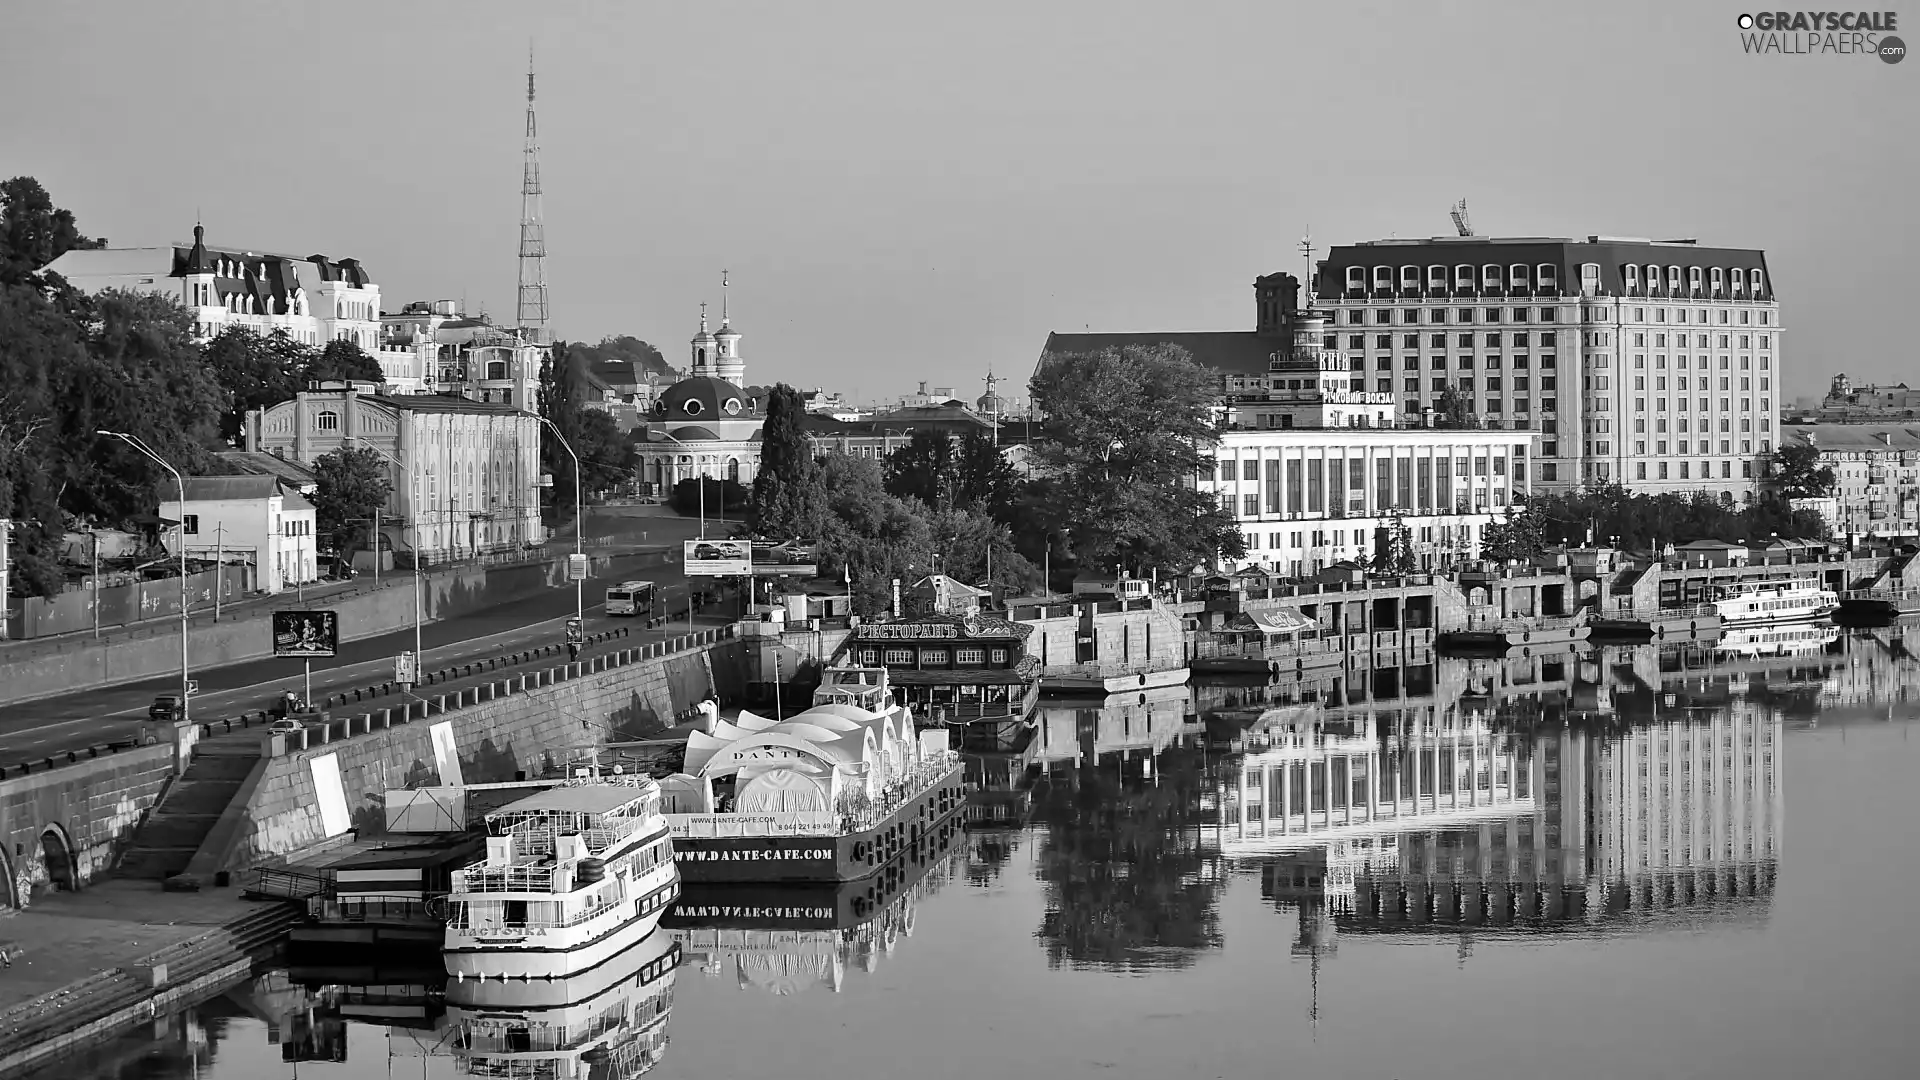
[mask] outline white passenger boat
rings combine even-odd
[[[1831,624],[1802,624],[1786,626],[1753,626],[1729,629],[1713,647],[1722,652],[1743,657],[1783,656],[1821,651],[1839,638],[1840,630]]]
[[[645,939],[679,893],[680,880],[658,785],[642,775],[566,782],[487,814],[486,858],[454,873],[448,900],[443,954],[448,974],[457,979],[552,979],[588,971]]]
[[[1830,616],[1838,607],[1838,594],[1811,581],[1795,578],[1776,578],[1740,582],[1720,587],[1711,602],[1726,626],[1735,626],[1817,619]]]

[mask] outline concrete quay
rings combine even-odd
[[[32,906],[0,917],[0,954],[7,958],[0,972],[0,1077],[49,1063],[247,977],[256,961],[271,951],[300,912],[295,904],[246,902],[235,889],[164,894],[145,882],[109,881],[81,891],[51,894]]]

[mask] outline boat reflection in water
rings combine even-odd
[[[952,879],[967,860],[959,815],[947,817],[933,833],[871,877],[856,882],[766,885],[689,884],[679,903],[662,919],[662,930],[671,932],[683,946],[683,962],[710,977],[734,976],[739,986],[784,996],[819,987],[839,993],[850,966],[869,973],[913,932],[916,905]]]
[[[453,980],[446,984],[447,1047],[461,1075],[492,1077],[535,1077],[559,1080],[619,1080],[643,1074],[657,1065],[668,1044],[666,1028],[681,949],[671,934],[657,930],[645,940],[606,963],[584,973],[523,980]]]

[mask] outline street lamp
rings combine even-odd
[[[580,479],[579,459],[555,424],[547,416],[536,417],[551,430],[560,444],[568,453],[573,462],[576,511],[575,529],[576,535],[576,555],[584,556],[583,547],[584,524],[581,507],[582,493]],[[576,578],[576,619],[584,626],[584,581]]]
[[[178,487],[181,521],[179,542],[180,580],[180,654],[181,676],[180,720],[188,721],[191,685],[189,662],[189,593],[184,521],[185,517],[185,498],[184,479],[178,471],[139,438],[131,434],[100,429],[95,434],[118,438],[160,466],[173,476]]]
[[[415,640],[414,661],[416,678],[423,662],[422,637],[424,581],[421,574],[419,541],[420,537],[419,514],[415,499],[417,491],[417,478],[412,470],[397,458],[360,436],[352,436],[351,439],[391,462],[408,477],[408,497],[407,504],[414,531],[412,556],[415,598],[415,617],[414,622]],[[376,533],[374,556],[377,576],[380,556],[379,538]]]

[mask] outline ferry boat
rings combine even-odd
[[[642,1075],[658,1064],[668,1045],[666,1033],[677,970],[682,961],[682,946],[673,934],[660,930],[594,970],[544,981],[451,981],[445,990],[446,1020],[452,1037],[446,1040],[456,1064],[456,1074],[485,1077],[624,1078]]]
[[[1826,618],[1833,614],[1839,603],[1837,594],[1810,581],[1794,578],[1778,578],[1742,582],[1720,586],[1711,603],[1727,627]]]
[[[679,893],[680,880],[659,786],[646,776],[573,778],[486,815],[486,858],[454,873],[447,898],[443,955],[448,974],[457,979],[549,979],[590,970],[644,940]]]
[[[883,707],[889,699],[880,682],[883,669],[834,670],[833,693],[846,697],[779,720],[742,711],[733,721],[713,719],[710,732],[690,732],[681,771],[660,781],[665,819],[673,837],[673,856],[686,882],[846,881],[871,876],[963,807],[966,789],[960,756],[949,748],[945,730],[916,731],[911,710],[902,705],[878,709],[850,703],[855,699]]]

